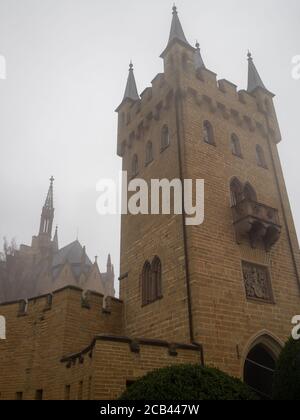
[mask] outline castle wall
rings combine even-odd
[[[183,179],[205,179],[205,221],[202,226],[186,227],[188,264],[191,288],[191,303],[194,332],[194,340],[203,344],[206,361],[233,375],[242,376],[244,363],[251,340],[267,333],[280,347],[291,334],[291,319],[299,310],[299,247],[276,145],[281,139],[271,94],[258,91],[251,95],[245,91],[238,92],[236,86],[225,80],[217,81],[216,75],[208,70],[195,71],[193,53],[176,43],[170,49],[165,58],[165,74],[158,77],[171,87],[179,102],[179,128],[175,123],[176,110],[174,95],[171,101],[166,120],[171,131],[171,142],[168,161],[165,155],[156,153],[152,164],[145,168],[142,160],[139,176],[148,181],[152,178],[163,178],[167,175],[175,177],[179,176],[177,141],[180,141]],[[128,278],[121,279],[121,289],[125,307],[125,329],[158,338],[177,337],[188,342],[188,303],[182,222],[178,216],[168,218],[164,216],[123,216],[121,248],[122,274],[128,272]],[[281,229],[279,241],[268,251],[261,246],[253,248],[247,239],[238,244],[233,222],[230,195],[230,180],[236,176],[244,185],[247,181],[256,189],[258,202],[278,210]],[[163,299],[143,308],[141,304],[141,273],[144,261],[156,254],[162,259],[163,271],[162,275]],[[241,261],[265,267],[269,270],[273,300],[269,301],[247,299]],[[132,117],[127,129],[119,125],[119,139],[129,138],[131,132],[137,129],[141,119],[148,115],[150,103],[153,111],[160,98],[164,100],[165,92],[155,84],[148,92],[153,99],[147,105],[143,97],[140,104],[126,104],[122,111],[127,112],[139,107],[139,117]],[[160,140],[160,121],[152,120],[145,138],[127,143],[122,152],[124,169],[130,170],[130,162],[135,152],[143,160],[147,140],[152,140],[156,148]],[[215,146],[206,144],[203,140],[203,122],[209,120],[214,130]],[[241,143],[242,158],[233,155],[230,140],[232,133],[237,135]],[[267,169],[258,166],[256,159],[256,144],[263,148],[266,157]],[[265,99],[270,103],[270,110],[266,109]],[[182,321],[178,323],[177,313]]]
[[[128,277],[121,279],[120,290],[120,297],[126,303],[124,308],[125,324],[126,335],[189,342],[188,313],[186,303],[186,290],[182,222],[182,217],[175,215],[122,215],[121,250],[121,275],[128,273]],[[139,160],[139,173],[137,177],[146,180],[149,186],[152,178],[172,180],[179,177],[179,170],[176,123],[173,105],[173,98],[174,94],[171,84],[165,80],[163,75],[158,75],[153,82],[153,87],[146,90],[142,96],[141,104],[131,105],[127,103],[122,111],[125,115],[130,114],[130,123],[121,125],[119,129],[119,140],[126,140],[126,145],[123,157],[123,170],[128,172],[128,181],[131,181],[131,165],[133,157],[137,153]],[[152,304],[142,307],[142,298],[141,277],[144,264],[147,260],[151,263],[156,255],[161,259],[163,271],[163,299]],[[170,146],[161,152],[161,132],[164,124],[168,125],[170,136]],[[149,139],[153,144],[154,161],[148,165],[145,164],[146,146]]]
[[[42,391],[43,400],[81,399],[86,400],[117,399],[128,384],[154,369],[175,364],[192,363],[202,363],[202,352],[200,347],[175,344],[160,341],[128,338],[123,335],[122,318],[123,303],[110,297],[103,308],[103,296],[95,294],[87,295],[82,301],[82,291],[74,288],[67,288],[54,294],[51,308],[47,303],[47,296],[30,301],[25,312],[18,302],[0,306],[0,314],[6,317],[7,329],[7,340],[0,340],[0,400],[15,400],[22,392],[22,400],[36,400],[36,391]]]
[[[183,74],[183,88],[186,93],[183,99],[183,107],[182,118],[184,134],[183,140],[185,153],[184,168],[185,178],[205,179],[205,222],[201,227],[187,227],[191,285],[193,319],[196,341],[203,343],[207,363],[212,363],[231,374],[242,376],[245,353],[250,339],[263,331],[278,339],[278,343],[286,341],[291,332],[291,319],[299,311],[299,282],[293,257],[299,271],[299,249],[281,169],[276,145],[278,133],[274,124],[274,115],[269,118],[272,131],[270,132],[264,113],[260,111],[263,105],[259,100],[245,93],[237,93],[235,87],[226,82],[217,84],[215,77],[209,72],[203,69],[201,81],[194,71]],[[237,177],[242,183],[250,182],[257,193],[258,201],[278,210],[280,222],[282,227],[280,239],[268,253],[261,245],[254,249],[248,239],[237,245],[231,209],[230,182],[233,177]],[[242,269],[242,261],[268,267],[272,284],[274,302],[262,302],[247,299]],[[203,122],[209,120],[214,130],[215,146],[206,144],[203,140]],[[241,143],[242,159],[232,154],[230,140],[233,133],[237,135]],[[255,145],[263,146],[268,169],[257,166]],[[280,181],[280,191],[275,179],[278,173]],[[289,241],[289,235],[292,239],[292,247]],[[275,156],[275,168],[273,164],[273,156]],[[287,216],[287,226],[285,222],[285,212]],[[283,195],[283,207],[281,200]]]
[[[47,306],[47,296],[30,300],[26,311],[20,311],[20,302],[0,306],[0,314],[6,318],[7,340],[0,340],[0,391],[2,399],[15,399],[16,392],[23,392],[24,398],[33,399],[37,390],[44,390],[44,398],[61,398],[65,380],[65,372],[60,361],[65,355],[80,351],[91,343],[97,333],[122,334],[122,302],[113,298],[109,299],[106,309],[103,309],[103,296],[92,293],[83,303],[81,289],[67,288],[54,293],[51,306]]]
[[[137,380],[153,370],[177,364],[201,364],[201,349],[194,346],[185,346],[183,345],[171,346],[166,342],[161,342],[153,340],[143,340],[133,341],[127,338],[121,337],[99,336],[95,339],[94,345],[84,357],[84,362],[80,366],[79,359],[79,354],[76,359],[72,361],[65,360],[66,367],[65,368],[67,372],[65,377],[66,383],[71,384],[71,392],[74,399],[77,399],[78,392],[80,389],[80,382],[83,382],[84,394],[85,398],[91,398],[95,400],[114,400],[121,396],[121,395],[131,383]],[[92,358],[89,356],[92,350]]]

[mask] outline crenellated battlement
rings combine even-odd
[[[272,124],[272,117],[267,125],[266,116],[268,112],[266,103],[245,90],[238,90],[237,85],[225,79],[218,80],[216,74],[206,69],[196,70],[189,67],[186,71],[182,70],[182,84],[181,93],[186,99],[189,95],[194,98],[196,104],[200,107],[204,106],[212,113],[220,117],[230,121],[236,126],[265,137],[269,135],[275,142],[279,142],[281,138],[276,125]],[[160,120],[171,105],[171,101],[176,90],[171,81],[166,79],[166,74],[160,72],[152,82],[152,87],[147,87],[141,94],[141,99],[135,102],[129,101],[125,102],[119,111],[118,155],[122,157],[128,148],[132,148],[135,140],[141,140],[143,130],[149,130],[151,124],[159,124]]]
[[[0,304],[0,314],[8,313],[12,316],[19,317],[23,317],[33,315],[42,314],[49,311],[54,311],[58,308],[67,303],[68,299],[72,300],[72,302],[76,304],[77,310],[84,309],[92,309],[97,310],[101,313],[106,314],[110,314],[122,307],[123,303],[121,300],[109,296],[105,298],[102,294],[92,291],[85,291],[80,288],[72,286],[68,286],[49,294],[48,294],[26,300],[21,300],[10,302]]]

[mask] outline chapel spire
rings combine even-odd
[[[58,226],[56,226],[54,238],[53,236],[53,249],[56,253],[59,249],[58,234]]]
[[[54,209],[53,190],[53,186],[54,180],[53,175],[50,179],[50,184],[48,192],[45,203],[42,210],[40,225],[39,235],[47,235],[51,240],[52,233],[52,229],[54,217]]]

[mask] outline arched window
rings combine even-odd
[[[161,298],[162,296],[162,288],[161,267],[161,263],[160,259],[156,256],[153,261],[152,264],[152,295],[153,301],[154,301]]]
[[[132,177],[134,177],[138,175],[139,168],[138,165],[138,156],[136,155],[134,155],[132,161]]]
[[[165,150],[170,144],[170,139],[168,126],[166,125],[164,125],[163,129],[162,127],[161,142],[161,151]]]
[[[242,155],[240,141],[236,134],[232,134],[231,139],[232,154],[238,157],[242,158]]]
[[[151,283],[151,265],[148,260],[144,265],[142,275],[142,305],[144,306],[150,303]]]
[[[243,187],[241,183],[238,179],[239,178],[233,178],[230,184],[231,200],[231,206],[233,207],[237,205],[243,198]]]
[[[271,399],[272,395],[272,387],[274,375],[276,364],[276,360],[273,354],[262,344],[257,344],[248,354],[245,362],[244,371],[244,379],[245,383],[253,389],[262,399],[267,400]]]
[[[146,165],[150,164],[153,160],[153,146],[151,141],[150,140],[147,144],[146,149],[146,157],[145,161]]]
[[[203,124],[203,136],[204,142],[208,144],[215,145],[214,135],[213,128],[210,122],[209,121],[205,121]]]
[[[162,267],[160,259],[157,257],[155,257],[151,265],[148,260],[144,265],[142,275],[142,304],[143,306],[147,305],[156,301],[162,297]]]
[[[243,194],[245,199],[251,201],[257,202],[257,196],[256,192],[250,183],[247,182],[244,187]]]
[[[265,157],[265,154],[263,148],[259,145],[257,145],[256,148],[256,157],[258,166],[262,167],[266,169],[267,169],[267,165]]]

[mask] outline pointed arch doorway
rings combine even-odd
[[[272,398],[272,392],[273,380],[277,361],[281,351],[282,345],[270,335],[264,334],[256,339],[249,348],[245,359],[243,376],[244,374],[244,382],[249,386],[264,400],[268,400]]]

